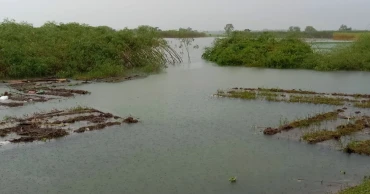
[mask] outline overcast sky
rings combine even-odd
[[[345,24],[355,29],[366,29],[370,30],[370,0],[0,0],[0,21],[5,18],[14,19],[18,21],[26,21],[40,27],[46,21],[87,23],[94,26],[105,25],[118,29],[126,27],[133,28],[139,25],[148,25],[165,29],[176,29],[180,27],[189,27],[200,30],[222,30],[226,23],[232,23],[236,29],[245,29],[247,28],[255,30],[272,29],[286,29],[293,24],[303,28],[308,25],[311,25],[318,29],[338,29],[341,24]]]

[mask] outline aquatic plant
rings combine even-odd
[[[231,183],[235,183],[237,180],[237,178],[235,177],[230,177],[229,180]]]
[[[370,140],[365,140],[367,141],[353,141],[349,143],[345,149],[346,152],[349,153],[356,153],[361,154],[370,155]]]
[[[317,104],[321,104],[338,105],[344,105],[345,100],[342,98],[333,98],[322,96],[315,96],[317,95],[311,96],[305,96],[291,95],[289,98],[289,102],[307,103]]]
[[[312,132],[305,133],[302,137],[302,139],[308,142],[313,144],[316,143],[321,142],[332,139],[338,139],[343,136],[346,136],[351,134],[362,130],[367,127],[368,127],[368,120],[365,118],[364,118],[356,120],[354,123],[349,123],[345,125],[341,125],[337,127],[334,131],[323,130]]]
[[[370,108],[370,101],[366,101],[364,102],[357,102],[353,105],[356,107],[363,108]]]

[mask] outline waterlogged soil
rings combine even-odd
[[[30,103],[45,102],[55,99],[68,98],[73,97],[76,95],[86,95],[91,93],[85,90],[67,89],[66,87],[90,83],[88,82],[76,82],[72,83],[66,79],[36,79],[34,80],[12,80],[5,83],[8,90],[1,94],[9,97],[8,100],[4,100],[0,101],[0,106],[7,107],[18,107],[26,105]]]
[[[64,137],[72,133],[82,133],[88,131],[101,130],[108,127],[125,123],[130,124],[139,122],[138,120],[132,117],[122,118],[109,113],[105,113],[95,109],[78,107],[73,109],[63,110],[55,110],[45,113],[36,113],[32,116],[21,118],[10,118],[0,123],[0,137],[11,143],[42,141]],[[81,122],[88,123],[83,126],[84,124],[80,124],[78,128],[69,125]],[[17,138],[6,138],[11,134],[16,134]]]

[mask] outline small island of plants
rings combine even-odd
[[[357,40],[348,46],[338,47],[329,52],[320,52],[313,49],[310,44],[299,38],[293,35],[282,38],[278,38],[273,34],[269,33],[255,34],[248,32],[235,31],[231,33],[225,38],[216,39],[213,45],[207,48],[202,56],[206,60],[214,62],[222,66],[239,66],[267,68],[290,69],[307,69],[328,71],[333,70],[343,70],[366,71],[370,71],[370,52],[368,52],[370,48],[370,35],[366,34],[361,35]]]

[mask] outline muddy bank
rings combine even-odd
[[[26,105],[27,103],[44,102],[55,99],[75,97],[73,96],[78,95],[84,95],[91,94],[87,91],[83,90],[67,89],[71,84],[69,80],[65,79],[38,79],[34,80],[16,80],[8,81],[5,85],[10,89],[1,96],[7,96],[9,99],[0,101],[0,106],[9,107],[17,107]],[[76,84],[81,84],[85,82],[77,82]]]
[[[90,108],[78,107],[66,110],[55,110],[51,112],[43,113],[36,113],[32,116],[21,118],[9,118],[6,120],[0,122],[0,137],[12,143],[43,141],[60,138],[75,133],[81,133],[86,131],[101,130],[109,126],[120,125],[124,123],[136,123],[139,121],[131,117],[123,118],[110,113],[106,113]],[[7,138],[11,134],[16,135],[16,138]]]

